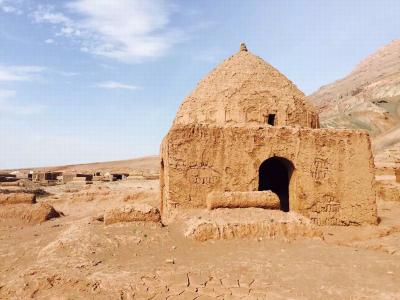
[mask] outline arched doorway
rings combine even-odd
[[[282,211],[289,212],[289,185],[291,177],[294,167],[292,163],[288,160],[284,158],[280,157],[271,157],[263,162],[260,166],[259,171],[259,184],[258,191],[270,190],[278,195],[280,200],[280,206]]]

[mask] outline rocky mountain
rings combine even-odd
[[[368,130],[373,138],[373,146],[377,157],[394,162],[400,162],[400,40],[395,40],[360,62],[351,73],[344,78],[322,87],[308,98],[316,105],[320,115],[322,127],[350,128],[359,128]]]

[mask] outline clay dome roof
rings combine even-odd
[[[276,69],[259,57],[249,52],[243,43],[239,52],[224,61],[198,83],[197,87],[184,101],[181,105],[174,121],[174,125],[199,124],[211,124],[222,126],[228,124],[237,125],[274,123],[270,125],[287,126],[318,127],[318,116],[314,107],[305,99],[305,95],[289,80]]]

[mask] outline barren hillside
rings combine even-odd
[[[369,130],[373,138],[374,149],[378,157],[384,157],[394,162],[400,157],[400,40],[396,40],[382,48],[362,61],[348,76],[323,87],[308,97],[319,109],[322,126],[329,127],[359,128]]]
[[[99,162],[84,164],[73,165],[57,166],[37,168],[29,168],[19,169],[19,171],[23,173],[28,172],[31,170],[61,171],[64,172],[79,172],[83,173],[87,172],[90,173],[95,171],[108,172],[120,172],[129,173],[137,171],[141,171],[149,173],[158,173],[159,169],[159,156],[147,156],[128,160],[124,160],[105,162]],[[7,171],[12,171],[10,170],[4,170]]]

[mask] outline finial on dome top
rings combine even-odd
[[[240,51],[246,51],[247,52],[248,51],[245,43],[241,43],[240,46]]]

